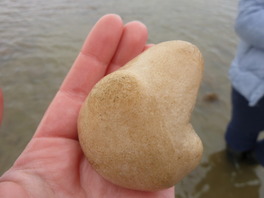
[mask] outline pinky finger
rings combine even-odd
[[[154,46],[156,44],[146,44],[143,50],[144,51]]]

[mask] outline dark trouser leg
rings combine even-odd
[[[263,97],[256,106],[252,107],[248,106],[248,101],[239,93],[234,89],[232,89],[232,115],[231,120],[228,126],[225,138],[227,143],[230,148],[236,151],[243,151],[255,149],[256,145],[257,138],[260,132],[260,131],[264,129],[264,99]]]
[[[260,141],[257,143],[255,150],[256,156],[256,157],[259,163],[263,166],[264,166],[264,140]]]

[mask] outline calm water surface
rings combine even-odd
[[[224,143],[223,136],[230,114],[230,106],[229,99],[230,85],[227,75],[228,69],[235,52],[237,39],[233,30],[233,25],[236,14],[237,0],[169,0],[165,1],[151,0],[117,1],[65,0],[45,1],[17,0],[0,0],[0,85],[3,89],[5,99],[4,118],[0,133],[0,174],[9,168],[31,138],[42,116],[79,51],[81,45],[89,31],[98,18],[107,13],[116,13],[122,16],[124,21],[139,20],[145,23],[149,30],[149,43],[157,43],[162,41],[178,39],[190,41],[199,47],[205,57],[205,72],[197,103],[192,119],[193,124],[204,144],[204,156],[200,166],[176,186],[176,197],[183,198],[236,197],[240,198],[249,197],[264,197],[264,188],[262,184],[264,176],[263,167],[242,167],[236,169],[226,162],[224,155]],[[217,95],[217,100],[212,102],[204,99],[209,95]]]

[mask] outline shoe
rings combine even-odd
[[[236,151],[232,149],[228,146],[227,145],[226,151],[226,155],[228,160],[232,163],[236,165],[242,163],[250,165],[255,165],[259,164],[258,160],[256,159],[255,154],[253,150],[243,151],[242,152]]]

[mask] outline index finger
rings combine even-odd
[[[36,132],[34,137],[61,137],[75,139],[77,138],[77,119],[80,107],[89,92],[92,88],[105,74],[110,61],[114,55],[123,31],[123,24],[120,17],[112,14],[113,15],[107,15],[101,18],[96,24],[88,36],[77,58],[62,85],[45,114]]]
[[[86,96],[94,85],[105,75],[108,65],[115,53],[120,39],[122,35],[123,29],[123,24],[121,19],[118,15],[110,14],[101,18],[96,24],[85,41],[80,53],[79,54],[71,69],[63,83],[60,90],[63,91],[69,92],[74,95],[82,95]]]

